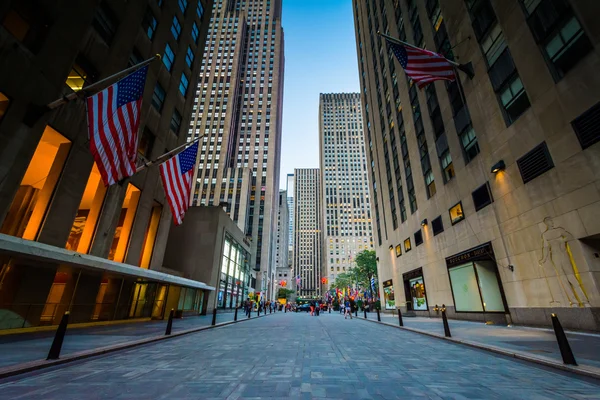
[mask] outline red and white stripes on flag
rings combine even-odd
[[[163,185],[166,195],[173,217],[175,225],[179,225],[183,222],[183,218],[189,206],[194,168],[198,150],[198,140],[183,151],[166,161],[160,165],[160,173]]]
[[[455,81],[456,77],[453,65],[444,57],[436,53],[427,50],[404,46],[386,39],[389,46],[408,76],[421,88],[434,81],[439,80]]]
[[[100,92],[86,99],[87,108],[88,131],[90,142],[90,148],[105,185],[111,185],[134,174],[136,170],[137,142],[141,106],[144,88],[148,68],[146,65]]]

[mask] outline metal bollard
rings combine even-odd
[[[363,308],[364,316],[365,319],[367,319],[367,313],[366,308]]]
[[[564,363],[577,366],[577,364],[565,333],[560,323],[556,314],[552,313],[551,315],[552,323],[557,340],[561,355]]]
[[[358,307],[356,307],[355,310],[355,317],[357,317],[358,309]]]
[[[236,307],[235,309],[234,318],[234,322],[238,321],[237,320],[238,315],[238,311],[239,307]]]
[[[272,308],[269,308],[270,314],[272,313]]]
[[[399,326],[403,327],[403,320],[401,310],[399,307],[398,310],[397,308],[398,314]]]
[[[451,337],[450,329],[449,326],[446,314],[446,309],[445,304],[442,304],[442,305],[441,309],[443,322],[445,337]]]
[[[217,310],[216,306],[213,310],[212,324],[210,324],[214,326],[216,323]]]
[[[377,308],[376,307],[377,317],[378,322],[381,322],[380,311],[380,310],[381,309]]]
[[[284,313],[287,313],[287,307],[284,307]]]
[[[66,311],[63,316],[56,331],[55,336],[48,354],[47,360],[58,359],[61,351],[62,345],[66,331],[67,326],[69,317],[69,311]]]
[[[260,307],[257,307],[257,316],[260,316]]]
[[[250,306],[247,311],[247,316],[249,320],[251,317],[251,313],[252,311],[251,306]]]
[[[170,335],[172,330],[172,326],[174,314],[174,309],[171,309],[169,316],[168,321],[166,328],[165,335]]]

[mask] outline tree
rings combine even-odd
[[[369,288],[371,287],[370,280],[373,276],[377,277],[377,269],[376,252],[372,250],[364,250],[356,255],[355,262],[356,266],[353,270],[354,276],[355,274],[355,279],[361,286]]]
[[[288,296],[294,293],[294,291],[289,289],[283,288],[279,288],[278,293],[278,298],[285,298],[287,301]]]
[[[355,283],[355,279],[354,278],[351,274],[345,272],[339,274],[334,281],[331,286],[332,288],[337,289],[343,290],[343,289],[348,287],[349,286],[353,287]]]

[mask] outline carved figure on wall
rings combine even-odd
[[[585,301],[589,306],[589,298],[581,277],[568,242],[575,239],[572,234],[562,227],[555,227],[552,217],[545,217],[543,222],[547,228],[541,233],[542,247],[542,258],[538,260],[539,266],[542,270],[550,291],[552,303],[558,303],[554,298],[550,289],[546,275],[543,266],[549,259],[556,274],[556,277],[562,290],[571,306],[575,304],[572,299],[574,299],[579,307],[584,307],[584,303],[575,286],[578,286]],[[575,284],[569,279],[569,274],[573,274],[577,283]],[[563,279],[567,281],[569,291],[565,285]],[[563,261],[566,256],[568,263]]]

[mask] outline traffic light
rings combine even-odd
[[[326,277],[322,277],[321,280],[322,284],[327,284],[327,279]]]
[[[283,279],[280,283],[280,284],[282,287],[286,287],[287,286],[287,282],[284,280]]]

